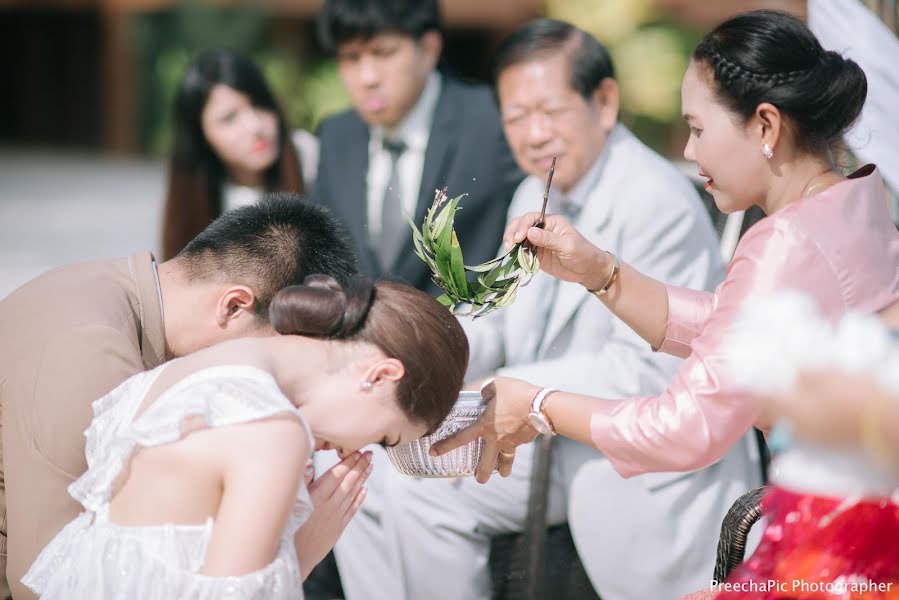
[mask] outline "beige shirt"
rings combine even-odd
[[[0,545],[8,541],[7,577],[15,599],[33,597],[19,581],[43,546],[82,509],[67,493],[67,486],[87,469],[83,433],[92,420],[92,403],[131,376],[164,362],[164,328],[161,302],[153,256],[145,251],[124,259],[77,264],[54,269],[29,282],[0,301],[0,401],[2,408],[2,459],[3,488],[0,492],[0,509],[5,509],[5,527],[0,533]],[[0,599],[6,583],[0,580]]]

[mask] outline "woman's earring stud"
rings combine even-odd
[[[363,392],[369,392],[372,390],[373,386],[372,382],[371,382],[367,380],[363,380],[361,383],[361,388]]]
[[[773,151],[769,144],[768,143],[764,143],[761,148],[761,152],[765,158],[770,160],[773,156]]]

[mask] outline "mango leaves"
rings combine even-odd
[[[434,202],[427,212],[420,232],[410,217],[406,215],[412,231],[415,252],[431,271],[433,281],[447,293],[436,299],[454,314],[476,318],[513,303],[518,287],[528,284],[532,275],[540,268],[535,252],[520,243],[501,256],[480,265],[464,266],[462,250],[453,227],[455,212],[463,209],[458,205],[464,194],[449,200],[445,190],[437,190]]]

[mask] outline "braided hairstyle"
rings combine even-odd
[[[811,152],[821,152],[842,136],[859,117],[867,92],[866,76],[858,64],[832,51],[825,51],[815,36],[801,20],[785,12],[770,10],[758,10],[740,14],[725,21],[704,37],[691,57],[708,68],[717,84],[717,99],[745,122],[753,115],[759,104],[767,102],[777,107],[792,123],[797,147]]]
[[[426,425],[430,431],[436,428],[449,413],[462,387],[469,356],[468,342],[462,327],[449,311],[429,295],[405,284],[384,281],[375,283],[360,275],[353,276],[344,287],[331,277],[324,275],[309,275],[302,285],[290,286],[279,291],[271,301],[270,316],[272,327],[281,334],[298,335],[324,339],[366,342],[378,347],[388,357],[397,359],[404,365],[405,374],[397,385],[397,402],[404,413],[411,421]]]

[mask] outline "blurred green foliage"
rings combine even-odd
[[[247,54],[262,68],[292,127],[314,131],[323,118],[348,106],[349,101],[339,81],[333,59],[320,54],[311,38],[312,30],[297,22],[276,28],[275,17],[263,7],[238,4],[215,6],[182,0],[170,10],[143,14],[135,19],[133,28],[140,72],[139,77],[142,93],[142,130],[145,151],[157,155],[167,155],[171,142],[171,104],[174,93],[186,66],[197,52],[211,48],[227,48]],[[702,33],[675,25],[649,0],[546,0],[546,16],[567,20],[596,35],[611,51],[621,89],[621,120],[646,142],[665,154],[677,154],[685,129],[680,120],[680,82],[691,53]]]
[[[273,54],[257,58],[282,105],[289,123],[295,128],[301,128],[314,132],[323,118],[350,107],[350,101],[338,77],[335,60],[331,58],[321,58],[306,64],[305,68],[298,63],[285,59],[284,55]]]
[[[701,38],[701,33],[673,23],[649,0],[547,0],[547,16],[568,21],[595,35],[609,50],[616,68],[616,76],[621,92],[621,121],[631,128],[641,139],[664,154],[676,154],[680,152],[678,146],[685,128],[680,117],[680,83],[688,64],[690,54]]]
[[[178,3],[170,10],[139,15],[131,23],[139,71],[138,78],[142,92],[141,130],[144,149],[151,155],[166,156],[171,148],[172,126],[172,104],[175,92],[186,67],[197,53],[211,48],[225,48],[246,54],[261,67],[284,112],[290,127],[314,131],[321,119],[348,106],[349,102],[339,81],[333,59],[320,55],[307,40],[280,39],[273,33],[273,16],[261,7],[230,6],[216,7],[184,1]]]

